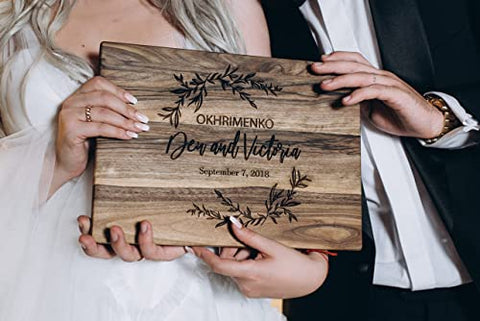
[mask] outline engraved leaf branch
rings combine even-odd
[[[161,109],[164,112],[157,114],[165,119],[169,119],[171,125],[176,128],[179,124],[181,116],[181,109],[185,107],[189,107],[193,105],[195,114],[201,108],[205,98],[208,96],[208,85],[215,85],[219,83],[224,91],[231,90],[233,95],[238,95],[244,101],[248,102],[251,107],[256,109],[257,107],[254,100],[246,89],[262,90],[267,95],[271,94],[275,96],[283,89],[271,83],[267,83],[263,80],[255,79],[256,73],[240,74],[236,73],[238,69],[228,65],[226,69],[223,73],[210,73],[204,76],[195,73],[195,77],[188,81],[185,80],[183,74],[178,75],[174,74],[174,78],[181,85],[177,88],[170,91],[178,97],[175,103],[175,107],[165,107]]]
[[[308,187],[307,183],[312,181],[307,175],[303,175],[293,167],[290,179],[290,190],[278,189],[278,184],[273,185],[270,190],[269,194],[265,201],[265,213],[258,213],[254,214],[248,206],[242,206],[228,197],[218,190],[214,190],[221,204],[227,208],[228,214],[223,214],[219,211],[206,208],[205,204],[199,205],[193,202],[193,208],[186,211],[193,216],[204,217],[210,220],[216,220],[221,221],[214,226],[217,228],[227,224],[229,220],[229,216],[235,216],[245,226],[255,226],[262,225],[269,220],[278,225],[278,220],[283,217],[287,217],[290,223],[298,220],[297,216],[293,213],[293,208],[302,203],[295,199],[298,189],[303,189]]]

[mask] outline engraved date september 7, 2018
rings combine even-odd
[[[208,177],[217,176],[234,176],[243,177],[266,178],[270,178],[270,171],[262,169],[239,169],[225,168],[219,169],[211,168],[199,167],[199,174],[204,175]]]

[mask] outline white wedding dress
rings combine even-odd
[[[146,261],[127,263],[119,259],[105,260],[91,258],[85,255],[78,243],[79,234],[76,219],[79,215],[90,213],[91,195],[91,170],[87,170],[82,176],[66,184],[46,202],[54,162],[55,116],[62,101],[81,85],[42,58],[38,59],[39,47],[32,32],[27,29],[17,38],[16,51],[1,85],[4,90],[0,106],[3,131],[0,137],[0,321],[87,321],[168,320],[213,321],[286,320],[281,314],[270,306],[270,299],[248,299],[241,295],[231,279],[214,274],[203,262],[189,254],[171,262],[152,262]],[[27,72],[26,81],[21,82]]]

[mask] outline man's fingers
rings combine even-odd
[[[140,232],[138,238],[138,242],[141,254],[144,258],[148,260],[161,261],[169,261],[177,258],[185,254],[185,251],[183,247],[173,246],[159,246],[154,243],[153,232],[152,228],[151,223],[147,221],[143,221],[140,225]]]
[[[156,246],[153,241],[153,235],[151,230],[151,226],[149,222],[143,221],[140,225],[140,232],[138,238],[138,244],[141,252],[143,256],[147,259],[153,260],[157,255],[157,251]]]
[[[351,94],[347,96],[342,99],[342,103],[345,105],[353,105],[364,101],[376,99],[380,100],[386,103],[390,108],[395,109],[399,105],[400,105],[405,93],[401,90],[394,87],[376,84],[354,90]]]
[[[91,223],[90,217],[84,215],[77,217],[77,223],[78,221],[80,231],[82,234],[79,238],[79,242],[85,253],[90,256],[93,257],[105,259],[110,259],[114,257],[114,255],[106,246],[98,244],[90,234],[89,234]]]
[[[93,238],[92,236],[83,234],[79,238],[79,242],[81,246],[86,254],[92,257],[106,259],[110,259],[114,257],[114,255],[106,246],[98,244]]]
[[[89,234],[91,222],[90,217],[84,215],[77,217],[77,220],[81,234],[85,234],[83,235]]]
[[[128,262],[132,262],[140,260],[142,257],[139,252],[137,248],[128,244],[125,239],[123,231],[120,227],[116,226],[110,228],[110,232],[111,244],[112,248],[119,257]]]
[[[384,72],[373,67],[356,62],[348,61],[328,61],[323,63],[313,63],[311,69],[314,72],[318,74],[347,74],[360,72],[380,74],[383,74]]]
[[[359,73],[348,74],[342,75],[328,79],[324,80],[321,84],[321,88],[328,91],[337,90],[343,88],[353,88],[364,87],[373,85],[378,84],[388,86],[396,86],[398,87],[402,85],[400,81],[396,79],[381,75],[373,73],[357,72]]]
[[[323,62],[330,61],[350,61],[355,62],[369,66],[371,66],[370,62],[361,54],[357,52],[356,52],[337,51],[330,54],[326,54],[321,57]]]
[[[196,256],[203,260],[212,270],[213,272],[227,276],[241,278],[246,278],[252,274],[256,270],[254,265],[259,263],[252,260],[238,261],[226,258],[221,258],[206,248],[200,247],[193,247],[193,250]]]

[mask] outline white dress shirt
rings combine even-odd
[[[399,138],[382,132],[373,127],[367,119],[362,119],[361,133],[362,181],[372,226],[376,252],[373,284],[418,290],[457,286],[472,281],[460,258],[448,233],[420,177],[406,154]],[[347,51],[360,52],[374,67],[381,68],[380,56],[368,0],[307,0],[300,8],[321,51],[328,53],[335,51]],[[470,131],[479,129],[477,123],[462,107],[456,99],[444,93],[435,92],[445,100],[463,125],[427,147],[448,148],[461,148],[469,144]]]

